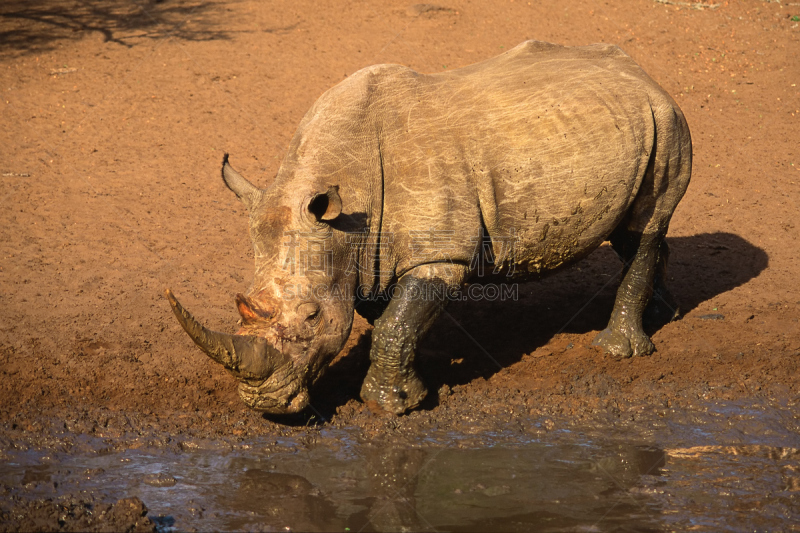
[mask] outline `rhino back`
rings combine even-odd
[[[615,47],[605,45],[575,48],[529,42],[493,59],[458,70],[427,76],[401,67],[384,70],[371,103],[380,134],[384,173],[383,232],[392,235],[394,245],[381,250],[381,264],[394,265],[398,274],[436,258],[470,264],[483,226],[491,238],[496,258],[535,273],[555,268],[583,255],[600,244],[621,219],[637,193],[652,150],[654,131],[650,99],[662,92],[631,59]]]
[[[326,92],[307,113],[296,133],[273,187],[288,198],[339,184],[345,218],[353,222],[343,230],[362,234],[358,240],[334,231],[335,248],[346,248],[356,242],[361,285],[366,289],[385,286],[395,277],[424,262],[447,261],[470,265],[484,228],[498,260],[534,273],[550,270],[583,256],[601,243],[621,220],[638,191],[652,151],[654,139],[653,105],[678,107],[627,55],[614,46],[565,47],[538,42],[526,42],[500,56],[457,70],[425,76],[401,65],[376,65],[361,70]]]

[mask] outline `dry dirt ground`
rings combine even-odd
[[[416,6],[406,0],[353,2],[180,0],[86,2],[5,0],[0,7],[0,437],[3,446],[52,445],[85,434],[106,438],[116,446],[154,445],[179,438],[236,438],[292,434],[308,424],[361,428],[366,436],[415,435],[431,427],[481,428],[539,415],[569,419],[635,417],[641,408],[662,409],[699,399],[760,398],[796,404],[800,358],[800,147],[800,4],[746,0],[699,4],[646,0],[444,1],[438,6]],[[419,411],[397,419],[372,414],[357,397],[367,366],[370,327],[359,318],[346,348],[312,394],[312,410],[300,417],[273,421],[243,407],[233,379],[195,348],[173,317],[162,291],[169,286],[210,328],[233,333],[237,317],[232,297],[247,289],[254,267],[244,208],[218,178],[222,154],[229,151],[237,169],[261,186],[268,186],[302,116],[322,92],[364,66],[396,62],[426,73],[452,69],[497,55],[528,38],[577,46],[601,41],[619,45],[676,99],[687,117],[694,140],[694,170],[691,186],[670,225],[670,285],[681,305],[682,317],[652,333],[657,352],[649,357],[616,361],[588,346],[608,318],[621,264],[607,246],[567,271],[521,287],[519,302],[454,304],[421,349],[418,367],[431,392]]]

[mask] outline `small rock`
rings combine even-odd
[[[173,477],[164,473],[155,473],[143,476],[142,482],[148,485],[156,487],[171,487],[177,484],[177,480]]]
[[[425,13],[446,12],[451,12],[456,10],[446,7],[433,4],[425,4],[421,3],[419,4],[415,4],[406,9],[406,15],[411,16],[417,17]]]
[[[724,315],[716,313],[712,313],[714,314],[708,314],[700,316],[699,315],[699,319],[704,320],[724,320]]]
[[[188,439],[180,442],[179,446],[184,451],[228,451],[231,447],[229,443],[207,439],[201,439]]]
[[[490,497],[509,494],[511,492],[510,487],[503,485],[505,486],[496,486],[490,487],[484,490],[483,489],[483,494]]]

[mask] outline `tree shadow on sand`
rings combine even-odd
[[[586,259],[550,277],[518,286],[518,301],[464,302],[450,305],[421,346],[417,358],[417,368],[429,391],[428,408],[436,404],[436,391],[444,384],[451,386],[467,383],[479,377],[488,378],[502,368],[512,365],[562,332],[582,334],[603,329],[609,318],[619,282],[621,263],[609,246],[603,246]],[[737,287],[758,276],[769,265],[766,252],[734,234],[720,232],[668,239],[671,252],[668,274],[668,284],[680,306],[681,315],[688,313],[703,302]],[[329,418],[337,408],[358,395],[369,364],[368,357],[372,334],[368,331],[350,351],[333,365],[311,393],[316,419]]]
[[[13,54],[39,53],[56,48],[60,41],[80,39],[91,33],[97,33],[103,36],[104,42],[117,44],[130,48],[142,39],[160,39],[168,36],[191,41],[205,41],[229,38],[228,31],[219,30],[219,5],[207,1],[113,0],[104,2],[77,0],[54,0],[35,2],[24,0],[4,0],[0,5],[0,50]]]

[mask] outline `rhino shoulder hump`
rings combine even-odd
[[[612,57],[629,57],[620,47],[614,44],[602,43],[596,43],[583,47],[589,50],[593,51],[597,54],[601,56]]]
[[[398,87],[406,87],[414,84],[420,75],[410,68],[395,64],[380,64],[363,68],[354,73],[322,95],[314,107],[322,109],[339,108],[343,105],[366,109],[370,107],[375,101],[384,99],[385,95],[390,94]]]
[[[498,57],[509,56],[519,56],[523,55],[534,56],[538,56],[542,59],[546,60],[559,59],[584,59],[595,60],[605,58],[630,58],[621,48],[613,44],[599,43],[583,46],[571,47],[539,41],[529,40],[520,44]]]
[[[399,81],[405,81],[415,78],[420,75],[410,68],[399,64],[380,64],[366,67],[354,73],[343,83],[355,87],[365,88],[389,84]]]

